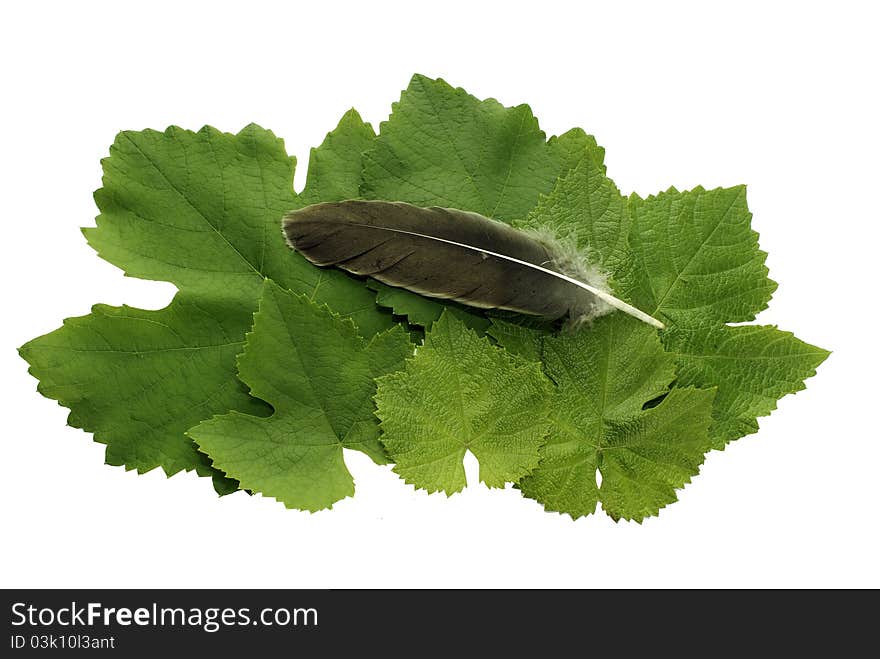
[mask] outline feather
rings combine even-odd
[[[368,277],[427,296],[452,300],[475,307],[507,310],[552,319],[568,316],[573,323],[591,320],[616,308],[658,328],[665,328],[661,322],[609,293],[603,274],[550,236],[528,231],[522,231],[472,212],[436,207],[424,208],[401,202],[377,201],[343,201],[314,204],[288,213],[283,220],[283,231],[289,245],[314,264],[321,266],[335,266],[354,274]]]

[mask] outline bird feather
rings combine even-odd
[[[314,264],[321,266],[335,266],[357,275],[365,276],[430,297],[448,299],[479,308],[507,310],[552,319],[567,317],[574,323],[585,322],[617,308],[662,330],[664,325],[649,315],[612,295],[599,269],[572,258],[563,245],[542,234],[514,229],[508,225],[472,212],[438,207],[423,208],[402,202],[350,200],[315,204],[288,213],[283,220],[283,231],[289,245]]]

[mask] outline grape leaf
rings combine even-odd
[[[540,202],[525,219],[514,223],[519,228],[549,230],[559,240],[578,250],[608,274],[616,292],[625,295],[626,291],[620,291],[620,284],[631,279],[632,259],[628,241],[631,224],[626,200],[611,179],[606,176],[604,166],[594,153],[588,151],[583,156],[577,166],[559,180],[551,193],[541,198]]]
[[[555,333],[553,328],[536,323],[518,322],[497,318],[491,318],[491,325],[485,332],[508,351],[521,356],[530,361],[540,362],[542,353],[542,341],[545,336],[551,336]]]
[[[394,287],[369,278],[366,282],[367,287],[376,292],[376,303],[380,306],[390,309],[397,315],[405,316],[407,321],[411,324],[420,327],[428,327],[437,320],[444,309],[451,311],[470,328],[481,334],[489,327],[490,321],[480,309],[463,305],[450,300],[441,300],[416,294],[402,288]]]
[[[378,422],[373,413],[374,378],[401,368],[413,347],[401,325],[373,337],[369,342],[359,336],[351,319],[344,320],[304,296],[290,293],[267,280],[246,346],[238,361],[240,378],[249,386],[253,395],[271,404],[275,413],[267,419],[234,411],[203,422],[187,432],[220,470],[241,482],[243,488],[278,499],[288,507],[313,511],[331,507],[333,503],[354,493],[354,482],[343,461],[343,448],[359,449],[381,465],[387,461],[378,437]]]
[[[439,318],[443,310],[449,303],[433,298],[416,294],[405,289],[391,286],[377,280],[369,279],[367,285],[370,289],[376,291],[376,302],[379,306],[390,309],[397,315],[404,316],[410,324],[424,327],[428,327]]]
[[[168,476],[185,469],[213,477],[223,491],[233,486],[211,468],[184,431],[213,414],[235,410],[252,414],[269,408],[250,397],[235,376],[235,355],[240,352],[265,278],[330,305],[334,311],[352,317],[366,336],[393,325],[390,315],[377,311],[372,294],[360,283],[338,271],[317,269],[286,247],[279,231],[281,214],[319,195],[341,198],[357,195],[361,155],[372,138],[372,130],[350,111],[315,154],[320,154],[310,173],[302,200],[293,193],[294,160],[285,153],[282,140],[253,124],[234,136],[206,127],[196,133],[179,129],[120,133],[104,163],[104,187],[94,195],[101,211],[96,228],[83,230],[90,244],[107,260],[124,269],[128,275],[174,282],[180,290],[166,309],[152,311],[96,305],[90,315],[67,320],[61,328],[28,343],[20,349],[43,394],[72,409],[68,423],[94,433],[96,441],[107,444],[106,462],[142,472],[161,466]]]
[[[197,300],[180,293],[167,308],[157,311],[95,305],[90,315],[65,320],[62,328],[22,346],[21,355],[31,364],[31,373],[40,379],[39,392],[70,408],[69,425],[94,433],[96,441],[106,444],[105,458],[108,465],[123,465],[144,472],[160,464],[169,475],[185,469],[196,469],[200,475],[216,475],[207,461],[182,434],[194,421],[209,415],[219,405],[256,414],[267,413],[264,404],[249,397],[244,387],[229,375],[235,356],[241,349],[241,341],[251,322],[233,312],[225,301]],[[218,486],[231,487],[216,473]]]
[[[729,327],[724,323],[750,321],[765,308],[777,284],[768,278],[764,252],[758,248],[757,235],[750,227],[751,214],[747,207],[744,186],[734,188],[680,192],[673,190],[643,200],[635,196],[630,199],[633,218],[631,235],[634,257],[643,276],[641,290],[635,294],[645,309],[671,323],[671,329],[661,335],[665,346],[678,354],[680,384],[718,387],[711,433],[714,448],[757,430],[757,417],[771,413],[780,397],[804,388],[803,382],[829,354],[796,339],[793,335],[771,328],[751,326]]]
[[[551,191],[556,180],[579,162],[586,152],[601,170],[605,151],[591,137],[578,128],[548,140],[528,106],[504,107],[494,99],[480,100],[440,79],[434,80],[416,74],[393,108],[390,118],[380,126],[380,135],[366,154],[361,192],[364,198],[398,200],[424,206],[436,205],[467,210],[507,222],[525,218],[538,202],[539,196]],[[407,316],[411,323],[428,326],[438,318],[446,305],[401,289],[370,284],[380,292],[379,303],[393,308],[395,314]]]
[[[714,448],[722,448],[726,442],[757,430],[756,418],[775,409],[777,398],[804,388],[803,382],[828,354],[778,330],[726,327],[724,323],[748,320],[765,307],[776,285],[767,276],[764,253],[758,248],[756,232],[752,231],[743,187],[707,191],[700,188],[683,194],[674,190],[643,200],[634,195],[627,201],[601,169],[586,158],[557,184],[521,225],[548,228],[590,256],[608,272],[616,295],[671,323],[672,329],[660,335],[666,348],[676,353],[680,367],[678,384],[718,388],[711,431]],[[518,331],[497,323],[489,332],[496,337]],[[532,343],[532,353],[536,336],[521,336]],[[519,346],[521,354],[528,346]]]
[[[446,311],[426,333],[425,342],[407,362],[405,370],[378,378],[376,400],[382,432],[381,440],[396,465],[394,469],[406,482],[431,492],[443,491],[448,495],[462,490],[466,484],[462,460],[469,449],[480,463],[480,480],[490,487],[503,487],[505,483],[518,480],[538,464],[538,452],[547,430],[547,406],[551,387],[537,365],[492,345]]]
[[[644,276],[643,288],[636,296],[637,302],[644,311],[677,328],[754,320],[756,314],[765,308],[777,284],[769,279],[765,262],[766,254],[758,248],[758,234],[751,229],[744,185],[732,188],[708,190],[699,187],[685,193],[674,189],[643,199],[633,195],[630,199],[632,222],[630,242]]]
[[[469,210],[505,222],[524,218],[537,203],[539,195],[550,192],[557,178],[577,164],[583,152],[590,148],[600,160],[602,151],[591,137],[578,128],[548,141],[527,104],[506,108],[492,98],[482,101],[440,79],[434,80],[416,74],[393,107],[390,119],[380,125],[380,135],[366,155],[362,191],[365,198],[398,200],[424,206],[435,205]]]
[[[722,326],[696,329],[672,329],[664,334],[663,341],[667,349],[675,353],[678,367],[678,383],[682,385],[713,386],[718,389],[713,412],[713,421],[710,432],[714,448],[722,449],[727,442],[758,430],[757,417],[768,415],[776,408],[777,400],[785,395],[805,389],[804,380],[816,374],[816,369],[828,356],[829,352],[803,342],[790,333],[771,326]]]
[[[370,124],[363,121],[356,110],[350,109],[341,119],[336,129],[328,134],[320,146],[310,150],[305,188],[298,196],[296,207],[301,207],[324,201],[334,201],[357,198],[363,169],[362,154],[373,142],[376,136]]]
[[[611,518],[641,521],[677,499],[675,492],[697,474],[711,443],[707,434],[714,390],[676,387],[655,407],[644,409],[645,404],[668,392],[675,375],[673,355],[665,353],[654,329],[620,313],[598,319],[588,331],[542,338],[540,350],[546,374],[558,385],[550,406],[551,429],[537,469],[518,483],[524,495],[537,500],[548,510],[562,512],[577,518],[593,513],[598,500]],[[597,485],[597,471],[602,475],[601,485]]]

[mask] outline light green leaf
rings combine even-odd
[[[802,388],[804,379],[812,375],[825,353],[781,332],[777,337],[764,328],[724,327],[724,323],[752,318],[766,303],[776,285],[767,276],[763,253],[758,249],[757,236],[752,230],[743,187],[680,193],[674,190],[643,200],[632,196],[629,208],[612,183],[586,159],[558,183],[552,194],[543,199],[524,224],[532,227],[542,225],[587,252],[610,273],[616,294],[672,324],[672,329],[660,336],[667,349],[679,353],[680,386],[718,387],[710,432],[715,448],[758,429],[755,417],[771,413],[779,397]],[[505,332],[505,328],[493,328],[490,333]]]
[[[628,242],[630,223],[627,199],[621,195],[614,182],[605,175],[605,169],[601,162],[595,160],[595,154],[587,152],[575,168],[558,181],[552,192],[543,198],[526,219],[515,223],[516,227],[548,231],[559,240],[584,254],[594,264],[601,267],[614,281],[621,280],[631,268],[631,252]]]
[[[541,362],[542,346],[543,337],[553,334],[552,327],[536,322],[529,322],[529,317],[523,317],[521,322],[513,322],[508,319],[493,318],[491,324],[486,333],[494,339],[508,351],[523,357],[529,361]]]
[[[758,312],[765,308],[776,287],[764,264],[766,254],[758,248],[758,235],[750,227],[751,214],[747,208],[745,186],[705,191],[700,187],[685,193],[674,189],[643,200],[633,194],[630,200],[632,218],[631,245],[644,278],[634,300],[644,311],[672,326],[687,327],[753,320]]]
[[[354,493],[354,482],[343,461],[343,448],[359,449],[381,464],[387,461],[378,439],[379,431],[372,398],[375,391],[375,377],[400,369],[413,348],[400,325],[367,341],[359,336],[353,323],[332,314],[325,306],[318,306],[306,297],[285,291],[268,280],[244,352],[239,359],[239,376],[250,388],[253,395],[270,403],[275,413],[267,419],[234,411],[203,422],[188,432],[219,469],[241,482],[242,487],[278,499],[288,507],[313,511],[331,507],[333,503]]]
[[[235,376],[234,356],[241,350],[265,278],[330,305],[336,312],[352,317],[366,336],[392,325],[391,316],[376,309],[371,291],[341,272],[316,268],[285,246],[279,227],[282,214],[303,202],[292,193],[294,162],[286,153],[281,139],[252,124],[235,136],[207,127],[196,133],[172,127],[164,131],[120,132],[104,165],[104,187],[95,194],[101,211],[96,228],[84,230],[90,244],[105,258],[132,276],[170,281],[181,289],[169,306],[159,312],[97,305],[91,315],[66,321],[64,327],[22,346],[21,353],[40,382],[40,391],[71,409],[70,424],[95,433],[95,440],[107,444],[107,462],[143,472],[161,466],[168,475],[191,468],[203,475],[216,475],[184,432],[203,419],[233,409],[252,414],[261,404],[249,399]],[[371,131],[350,112],[318,151],[326,161],[338,164],[351,158],[356,164],[332,174],[316,164],[305,187],[342,197],[357,195],[361,154],[369,143]]]
[[[790,333],[771,326],[721,327],[694,329],[675,329],[665,333],[663,339],[666,348],[676,354],[679,384],[718,387],[710,433],[714,448],[722,448],[728,442],[758,430],[757,417],[768,415],[776,408],[777,401],[784,396],[805,389],[804,380],[816,374],[816,368],[829,356],[829,352],[803,342]]]
[[[657,406],[644,410],[646,404],[666,393],[675,376],[672,356],[664,352],[655,331],[634,319],[618,314],[598,319],[589,330],[543,339],[542,354],[545,371],[558,387],[551,403],[551,428],[537,469],[519,483],[524,494],[542,503],[546,509],[570,514],[574,519],[593,513],[598,500],[611,517],[640,521],[676,499],[675,490],[683,487],[698,470],[711,444],[707,435],[714,392],[690,388],[675,388]],[[597,482],[597,472],[601,474],[601,487]]]
[[[376,399],[382,431],[381,440],[396,464],[394,470],[409,483],[431,492],[443,491],[451,495],[466,486],[463,460],[466,451],[470,450],[480,463],[480,480],[490,487],[500,487],[525,475],[537,465],[539,449],[547,429],[547,406],[551,387],[537,365],[491,345],[486,337],[480,337],[449,313],[444,313],[426,334],[425,343],[407,363],[405,370],[379,378]]]
[[[711,411],[714,392],[710,390],[676,386],[658,406],[648,409],[634,419],[622,425],[612,422],[605,425],[599,467],[603,479],[598,493],[603,509],[615,520],[623,519],[641,522],[644,518],[658,514],[660,509],[677,500],[676,490],[682,488],[697,474],[711,445],[707,437],[707,424]]]

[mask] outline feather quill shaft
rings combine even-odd
[[[617,309],[662,330],[664,324],[603,289],[604,279],[595,268],[585,267],[580,259],[573,261],[563,248],[551,241],[470,212],[435,207],[423,208],[400,202],[358,200],[317,204],[293,211],[284,217],[283,230],[289,245],[318,266],[332,265],[428,296],[450,299],[476,307],[505,309],[550,318],[558,318],[567,314],[573,321],[587,320]]]

